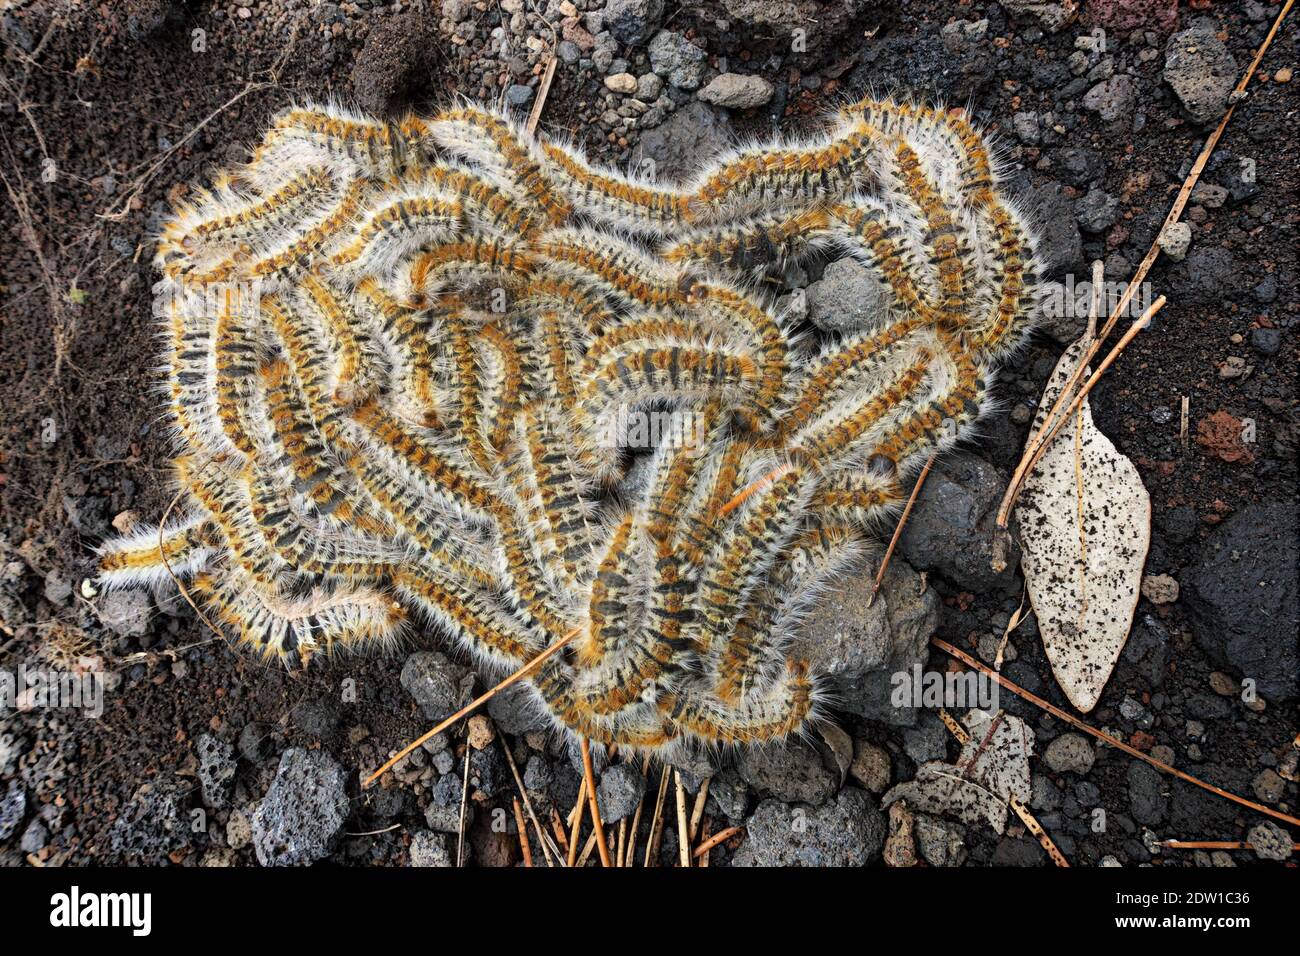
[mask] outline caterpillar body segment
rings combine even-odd
[[[108,588],[156,587],[170,580],[172,575],[181,578],[190,577],[203,570],[218,551],[219,543],[206,516],[199,513],[192,513],[164,528],[141,528],[105,543],[97,549],[98,567],[98,581]]]
[[[823,134],[736,149],[682,183],[662,183],[596,166],[571,145],[541,140],[512,118],[470,104],[388,122],[332,106],[300,105],[281,113],[248,164],[191,192],[162,230],[156,255],[167,303],[161,311],[182,504],[175,521],[103,545],[98,556],[104,585],[125,588],[190,577],[219,629],[267,660],[302,661],[335,649],[391,646],[422,624],[489,669],[518,668],[571,634],[573,642],[523,681],[558,728],[602,744],[674,757],[702,747],[754,745],[804,731],[823,710],[817,677],[799,657],[801,629],[823,594],[859,563],[916,464],[970,432],[989,407],[995,372],[1033,324],[1039,273],[1032,226],[1000,192],[996,157],[965,115],[879,97],[846,107]],[[879,312],[842,336],[813,331],[794,308],[779,319],[769,305],[789,277],[845,256],[879,286]]]

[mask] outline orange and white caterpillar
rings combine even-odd
[[[1038,268],[1032,228],[1000,191],[1000,168],[984,136],[962,115],[916,103],[873,97],[845,107],[821,133],[748,145],[704,162],[689,180],[670,183],[599,167],[568,142],[547,141],[504,114],[471,104],[388,122],[333,106],[300,105],[281,113],[248,163],[193,191],[162,230],[155,263],[163,274],[165,363],[182,501],[175,520],[101,545],[100,580],[111,588],[189,581],[218,628],[266,659],[296,662],[337,649],[392,645],[422,619],[487,669],[517,668],[571,634],[575,640],[524,680],[557,728],[605,744],[671,756],[689,748],[755,744],[800,733],[827,713],[818,675],[792,653],[797,633],[824,594],[861,560],[918,462],[968,434],[990,407],[990,383],[1032,324]],[[884,304],[865,327],[834,338],[806,331],[771,308],[788,265],[848,255],[879,281]],[[639,428],[660,415],[681,427]]]

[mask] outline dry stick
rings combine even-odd
[[[690,868],[691,863],[689,827],[687,818],[686,803],[686,792],[679,771],[674,771],[676,812],[678,827],[679,857],[679,866]]]
[[[1151,319],[1163,308],[1167,301],[1165,296],[1161,296],[1154,301],[1130,327],[1107,355],[1098,368],[1074,397],[1066,412],[1055,424],[1030,462],[1030,473],[1036,467],[1056,436],[1064,426],[1069,421],[1100,378],[1115,360],[1139,333],[1149,326]],[[1081,364],[1079,373],[1086,367]]]
[[[585,777],[580,783],[576,803],[570,815],[570,829],[568,856],[568,864],[571,868],[576,865],[579,845],[578,840],[584,808],[586,804],[585,795],[586,797],[587,782]]]
[[[624,866],[630,868],[633,864],[638,837],[639,827],[644,807],[645,797],[643,792],[638,804],[631,823],[631,831],[626,859]],[[650,764],[650,758],[648,754],[643,760],[642,776],[647,777]]]
[[[537,833],[548,867],[553,867],[552,851],[555,858],[563,861],[563,856],[558,847],[554,846],[552,838],[539,821],[534,810],[531,800],[524,785],[516,763],[509,747],[504,745],[504,740],[502,749],[505,754],[518,790],[529,817]]]
[[[558,61],[556,55],[552,52],[537,91],[535,103],[526,124],[526,130],[530,135],[534,133],[540,120],[555,73]]]
[[[657,860],[662,835],[663,819],[663,811],[669,778],[670,767],[665,764],[659,785],[654,814],[652,818],[651,829],[648,839],[643,865],[647,867],[651,866],[653,861]]]
[[[1031,459],[1038,455],[1048,428],[1054,423],[1064,402],[1078,384],[1082,371],[1093,358],[1113,329],[1160,253],[1159,238],[1169,226],[1178,221],[1193,189],[1235,110],[1236,103],[1248,85],[1295,0],[1287,0],[1250,65],[1239,81],[1227,111],[1208,138],[1183,184],[1159,232],[1137,269],[1100,334],[1089,349],[1075,374],[1070,377],[1040,429],[1030,440],[1009,484],[997,517],[997,528],[1007,528],[1010,511],[1031,465]]]
[[[700,834],[704,842],[708,841],[710,835],[712,819],[706,817],[703,821]],[[707,851],[700,857],[699,867],[704,868],[709,868],[710,864],[710,857]]]
[[[581,628],[576,628],[484,694],[464,707],[410,744],[389,760],[362,783],[363,789],[369,786],[409,753],[422,744],[458,721],[472,713],[501,691],[524,677],[539,665],[571,642],[580,632]]]
[[[575,865],[579,868],[584,867],[591,855],[597,841],[596,833],[594,830],[589,836],[581,854],[578,858]]]
[[[706,778],[703,782],[698,793],[690,816],[689,831],[689,839],[692,844],[696,839],[704,812],[711,778]]]
[[[468,782],[471,757],[471,749],[467,741],[465,746],[463,783],[458,825],[458,838],[456,867],[460,868],[463,864],[463,852],[468,791]]]
[[[568,837],[564,830],[562,822],[556,809],[552,806],[551,810],[550,823],[555,835],[557,841],[566,853],[569,846]],[[565,862],[563,854],[559,856],[563,864]]]
[[[623,868],[627,841],[627,817],[620,819],[617,834],[617,849],[614,862],[615,868]]]
[[[1159,842],[1159,845],[1169,849],[1254,850],[1253,844],[1245,841],[1184,841],[1173,839]],[[1292,850],[1300,850],[1300,843],[1292,843]]]
[[[788,464],[782,464],[752,482],[739,492],[719,510],[719,517],[724,517],[739,506],[751,496],[791,470],[792,466]]]
[[[1143,752],[1104,732],[1095,728],[1064,710],[1022,688],[956,647],[938,638],[931,638],[932,645],[997,681],[1000,685],[1056,717],[1118,749],[1180,779],[1260,813],[1270,816],[1294,826],[1300,826],[1300,820],[1204,782]]]
[[[599,810],[597,792],[594,776],[593,762],[591,758],[589,740],[585,736],[581,740],[581,748],[587,793],[589,800],[592,825],[597,838],[597,845],[603,868],[610,868],[612,864],[604,830],[604,826]]]
[[[882,585],[884,575],[917,498],[935,460],[933,453],[927,460],[919,474],[895,529],[876,575],[867,604],[868,608],[872,605]]]
[[[705,857],[712,849],[739,833],[743,832],[743,826],[731,826],[713,835],[703,842],[693,852],[694,857]]]
[[[527,828],[519,798],[512,797],[512,802],[525,868],[531,868],[533,864],[531,850],[527,834]]]

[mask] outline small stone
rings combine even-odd
[[[512,84],[506,90],[506,100],[509,106],[517,109],[522,108],[530,104],[535,94],[534,88],[524,84]]]
[[[1088,739],[1078,733],[1066,733],[1056,738],[1049,744],[1044,752],[1044,760],[1051,769],[1059,773],[1068,772],[1087,774],[1091,769],[1095,760],[1095,751]]]
[[[95,606],[100,621],[117,635],[124,637],[136,637],[144,634],[148,630],[151,607],[148,592],[139,590],[115,590],[106,592]]]
[[[20,839],[19,848],[23,853],[34,854],[39,853],[48,844],[49,832],[46,826],[38,819],[33,819],[28,825]]]
[[[1101,233],[1115,223],[1118,219],[1120,203],[1117,199],[1099,188],[1092,187],[1087,194],[1076,202],[1075,212],[1080,228],[1089,233]]]
[[[1284,794],[1286,783],[1280,775],[1273,769],[1269,768],[1262,771],[1253,779],[1252,786],[1255,793],[1260,801],[1267,804],[1276,804],[1281,802]]]
[[[744,863],[757,866],[863,866],[879,858],[884,847],[887,831],[886,820],[873,798],[857,788],[846,788],[831,802],[822,807],[792,806],[774,799],[762,801],[747,822]]]
[[[1178,581],[1171,576],[1166,574],[1144,576],[1141,583],[1141,594],[1154,605],[1168,605],[1177,601],[1180,593]]]
[[[744,780],[763,797],[772,797],[788,803],[798,802],[818,806],[826,802],[835,792],[838,786],[838,777],[826,768],[816,750],[798,739],[783,744],[751,747],[739,755],[737,769]]]
[[[467,729],[467,739],[471,747],[477,750],[482,750],[491,744],[496,737],[495,729],[490,719],[486,715],[478,714],[469,719]]]
[[[706,52],[689,41],[681,34],[662,29],[652,39],[649,46],[649,54],[652,68],[655,73],[665,77],[672,85],[684,90],[694,90],[698,88],[703,78],[706,61]]]
[[[888,816],[889,832],[883,854],[883,860],[886,866],[895,867],[910,867],[917,865],[917,853],[914,834],[915,826],[914,816],[906,806],[905,801],[897,801],[889,807]]]
[[[241,849],[249,844],[252,839],[252,829],[250,817],[243,809],[236,809],[231,811],[226,827],[226,843],[229,848],[235,850]]]
[[[1019,140],[1027,145],[1037,145],[1041,141],[1038,114],[1034,112],[1021,111],[1014,114],[1012,120],[1013,130]]]
[[[198,756],[198,775],[203,802],[209,807],[215,809],[223,808],[228,801],[236,770],[235,748],[227,742],[205,732],[196,739],[196,749]]]
[[[1287,84],[1293,79],[1293,71],[1291,67],[1282,67],[1273,74],[1273,82],[1280,84]]]
[[[403,667],[400,679],[402,685],[421,707],[426,717],[432,720],[441,720],[472,700],[474,673],[436,651],[421,651],[409,655]]]
[[[1185,259],[1191,243],[1191,229],[1187,223],[1179,221],[1170,224],[1163,229],[1159,236],[1159,243],[1162,250],[1174,261],[1180,262]]]
[[[872,793],[881,794],[888,788],[891,781],[891,763],[889,753],[883,748],[863,739],[854,740],[854,756],[848,772],[851,777]]]
[[[1217,35],[1217,23],[1209,18],[1200,18],[1188,29],[1171,36],[1166,47],[1163,77],[1194,121],[1205,124],[1218,120],[1226,110],[1239,73],[1235,59]]]
[[[1250,338],[1251,346],[1260,354],[1267,356],[1273,356],[1279,353],[1281,342],[1281,334],[1278,329],[1270,328],[1256,328],[1251,331]]]
[[[1210,674],[1209,682],[1212,690],[1221,696],[1230,697],[1238,696],[1241,691],[1240,683],[1227,674],[1219,671],[1215,671]]]
[[[960,867],[967,857],[965,826],[928,814],[918,813],[916,817],[915,830],[917,844],[923,859],[933,867]]]
[[[608,0],[603,9],[603,25],[619,42],[632,46],[640,45],[658,28],[663,18],[665,5],[664,0]]]
[[[824,331],[837,332],[857,331],[882,324],[889,318],[892,296],[888,288],[875,272],[853,259],[845,258],[827,264],[820,280],[808,286],[804,294],[810,320]]]
[[[1143,826],[1157,826],[1163,822],[1168,812],[1168,797],[1163,791],[1164,783],[1159,772],[1143,761],[1135,759],[1129,765],[1128,776],[1130,807],[1133,819]]]
[[[604,83],[607,88],[614,92],[624,94],[629,94],[635,92],[637,88],[637,79],[631,74],[623,71],[622,73],[612,74],[605,77]]]
[[[1247,835],[1247,839],[1257,856],[1261,859],[1277,861],[1284,861],[1290,858],[1293,850],[1293,841],[1290,835],[1280,827],[1271,822],[1263,822],[1252,828]]]
[[[658,99],[663,89],[663,79],[656,74],[652,72],[644,74],[637,79],[636,90],[636,98],[647,103],[652,103]]]
[[[1111,77],[1096,85],[1085,94],[1082,101],[1085,108],[1095,111],[1104,122],[1111,122],[1127,118],[1133,111],[1136,104],[1137,94],[1136,88],[1131,78],[1122,74]]]
[[[632,815],[644,796],[646,788],[646,779],[632,762],[624,762],[608,767],[602,775],[597,788],[601,818],[607,823],[616,822]]]
[[[455,866],[448,844],[448,840],[445,834],[426,830],[418,830],[413,834],[409,850],[409,866],[422,868],[431,867],[447,868]]]
[[[327,753],[291,747],[283,753],[274,779],[266,796],[258,805],[253,817],[253,839],[258,860],[263,866],[300,865],[312,863],[329,855],[341,833],[349,812],[344,773],[340,765]]]
[[[721,107],[733,109],[751,109],[765,104],[771,100],[774,90],[768,81],[758,76],[724,73],[714,78],[708,85],[697,94],[701,99]]]

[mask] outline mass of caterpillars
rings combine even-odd
[[[172,521],[105,544],[100,579],[111,587],[157,583],[177,575],[216,625],[266,658],[305,661],[315,654],[441,632],[498,673],[522,666],[555,642],[578,635],[527,679],[556,724],[599,743],[640,751],[769,741],[801,730],[819,713],[818,675],[790,652],[793,637],[828,584],[859,563],[880,520],[900,499],[908,469],[966,433],[983,411],[996,365],[1027,333],[1037,266],[1029,231],[998,191],[996,170],[983,137],[960,115],[900,101],[868,99],[841,110],[820,136],[731,151],[686,184],[667,185],[594,167],[575,149],[530,135],[509,118],[471,105],[388,124],[328,106],[281,113],[246,167],[223,173],[178,208],[160,238],[171,412],[177,433],[181,502]],[[827,342],[793,328],[774,310],[771,277],[800,261],[849,255],[878,278],[886,306],[872,326]],[[609,426],[633,412],[690,415],[689,438],[630,454]]]

